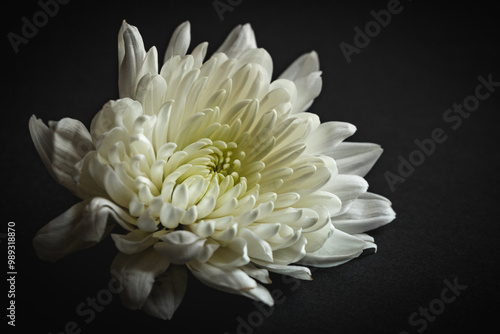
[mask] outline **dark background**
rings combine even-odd
[[[431,1],[402,1],[403,10],[348,63],[339,48],[341,42],[353,44],[355,26],[362,28],[373,19],[369,11],[386,9],[387,1],[299,2],[242,1],[220,19],[211,1],[72,1],[59,7],[59,12],[15,53],[7,38],[8,32],[21,33],[22,17],[30,18],[41,9],[35,0],[11,3],[2,7],[3,49],[1,135],[2,233],[6,233],[8,220],[16,223],[17,270],[16,293],[16,327],[8,332],[24,332],[33,325],[36,333],[62,333],[68,321],[76,321],[83,333],[184,333],[197,332],[218,333],[267,333],[417,333],[427,321],[424,333],[468,332],[492,325],[497,327],[499,288],[498,262],[499,168],[498,138],[499,88],[454,131],[443,119],[444,112],[474,93],[479,77],[492,75],[494,81],[500,81],[500,33],[497,10],[483,2],[437,4]],[[161,59],[171,34],[182,21],[190,20],[192,27],[192,46],[209,41],[208,57],[235,25],[250,22],[256,34],[258,46],[266,48],[273,58],[276,77],[298,56],[311,50],[318,52],[323,73],[323,90],[309,111],[319,114],[323,121],[336,120],[354,123],[359,131],[349,140],[381,143],[385,152],[367,177],[371,190],[391,199],[398,216],[394,222],[371,233],[379,246],[377,254],[364,256],[339,267],[314,270],[312,282],[283,281],[281,276],[273,275],[271,288],[282,292],[281,302],[259,319],[258,310],[251,300],[205,287],[190,275],[185,299],[171,321],[163,321],[123,307],[117,296],[88,324],[75,312],[78,305],[107,287],[110,280],[109,267],[116,251],[110,239],[97,246],[54,263],[38,260],[30,242],[39,229],[79,200],[51,179],[37,154],[29,136],[28,121],[32,113],[46,121],[69,117],[81,120],[88,126],[93,116],[107,100],[117,98],[117,34],[123,18],[140,29],[147,49],[156,44]],[[397,174],[399,156],[406,158],[417,148],[413,140],[429,138],[434,128],[442,128],[448,138],[392,192],[384,176],[387,171]],[[421,308],[438,307],[446,279],[468,287],[435,318],[412,325],[408,318]],[[252,327],[243,328],[238,319],[253,323]],[[5,286],[2,308],[8,307]],[[1,253],[6,254],[4,238]]]

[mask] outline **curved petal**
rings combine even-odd
[[[125,235],[119,234],[111,234],[112,239],[113,239],[118,250],[126,254],[131,254],[136,253],[142,251],[156,243],[158,239],[154,237],[152,233],[145,232],[139,229],[137,229]]]
[[[258,284],[242,270],[238,268],[220,268],[209,263],[201,263],[195,260],[186,264],[194,275],[196,277],[206,285],[226,292],[242,295],[255,300],[260,301],[270,306],[273,306],[274,301],[268,290],[262,286]]]
[[[335,159],[338,168],[339,174],[346,174],[364,176],[368,173],[380,156],[382,154],[383,150],[380,145],[369,143],[342,142],[330,152],[330,156]]]
[[[136,79],[137,74],[144,60],[146,54],[143,41],[138,29],[134,26],[128,24],[124,21],[120,30],[118,38],[119,75],[119,95],[121,98],[128,97],[134,97],[135,93]]]
[[[279,79],[287,79],[293,81],[307,76],[311,73],[319,71],[319,60],[318,55],[315,51],[311,51],[311,52],[304,54],[298,58],[280,75]]]
[[[352,203],[361,195],[365,193],[368,188],[368,184],[365,179],[359,176],[353,175],[337,175],[336,177],[331,179],[322,189],[333,193],[338,196],[342,203],[342,207],[340,211],[332,216],[338,216],[348,211]]]
[[[321,248],[329,237],[330,237],[334,230],[334,226],[331,223],[331,221],[328,217],[328,223],[321,228],[317,230],[307,233],[303,233],[303,236],[307,239],[307,243],[305,249],[307,253],[316,251]]]
[[[141,252],[131,255],[120,253],[116,256],[111,266],[111,272],[113,276],[118,282],[121,290],[120,295],[122,301],[125,306],[131,309],[138,309],[142,307],[148,298],[155,282],[155,278],[166,270],[170,263],[153,249],[150,248]]]
[[[81,122],[70,118],[65,118],[57,122],[49,122],[50,129],[42,121],[33,115],[30,119],[29,124],[29,129],[34,145],[47,169],[53,178],[62,185],[74,193],[77,194],[77,188],[75,180],[79,173],[78,169],[75,167],[93,147],[89,132]]]
[[[126,30],[129,30],[132,36],[131,42],[133,43],[135,47],[134,49],[140,57],[141,53],[143,56],[145,53],[142,37],[136,27],[127,23],[124,19],[122,25],[119,31],[118,38],[118,53],[119,67],[120,67],[124,59],[126,51],[126,42],[124,38],[124,34]]]
[[[130,230],[134,220],[130,215],[108,200],[101,198],[93,198],[78,203],[62,214],[51,221],[38,232],[33,241],[33,245],[37,254],[41,259],[49,261],[55,261],[71,253],[94,245],[104,238],[110,231],[114,225],[107,222],[110,215],[124,227]]]
[[[149,296],[142,308],[147,313],[155,317],[166,320],[170,320],[183,299],[186,290],[187,282],[187,272],[184,266],[170,265],[166,272],[157,277]]]
[[[230,58],[236,58],[240,56],[245,50],[258,48],[257,47],[254,33],[249,23],[244,25],[239,25],[232,30],[223,43],[217,50],[215,53],[223,52]]]
[[[245,265],[238,268],[244,271],[244,272],[251,277],[263,283],[268,284],[272,283],[271,279],[270,279],[268,270],[256,267],[253,263],[249,263]]]
[[[306,254],[298,263],[304,265],[308,265],[318,267],[330,267],[339,265],[359,256],[363,251],[366,245],[366,241],[336,229],[332,235],[318,251]]]
[[[177,230],[160,237],[163,242],[159,242],[154,245],[155,250],[172,263],[177,264],[184,264],[196,258],[202,250],[205,242],[204,238],[201,238],[192,232],[181,230]]]
[[[208,261],[212,264],[219,267],[237,267],[245,265],[251,261],[248,256],[247,247],[247,243],[245,239],[241,238],[235,238],[230,241],[223,247],[218,247],[212,255]]]
[[[263,261],[253,261],[259,266],[268,270],[269,271],[283,275],[287,275],[298,279],[307,280],[312,280],[311,272],[309,268],[301,266],[291,265],[281,265],[267,262]]]
[[[99,147],[99,139],[101,135],[110,131],[117,126],[122,126],[130,131],[135,121],[143,112],[141,104],[138,102],[129,98],[122,98],[124,99],[111,100],[104,104],[100,111],[95,115],[91,122],[90,131],[93,143],[97,147]]]
[[[332,219],[332,222],[335,227],[347,233],[360,233],[368,231],[387,224],[395,219],[396,215],[389,200],[382,196],[371,193],[367,193],[362,195],[352,203],[348,211],[345,213]]]
[[[321,71],[317,71],[309,74],[306,77],[300,78],[294,81],[297,91],[297,99],[293,106],[292,113],[303,112],[307,110],[311,105],[313,101],[320,93],[322,88],[322,84]]]
[[[350,123],[330,121],[332,122],[321,123],[317,129],[311,133],[306,142],[307,147],[304,153],[307,154],[322,154],[329,155],[329,153],[344,140],[355,133],[356,127]]]
[[[164,62],[165,62],[172,57],[177,55],[181,56],[185,56],[190,44],[191,35],[190,32],[190,25],[189,21],[185,21],[178,26],[173,33],[170,40],[166,50],[164,58]]]
[[[242,51],[238,58],[237,64],[234,66],[233,70],[235,71],[239,70],[243,66],[250,64],[257,64],[262,66],[265,71],[262,75],[267,74],[267,83],[271,79],[273,70],[273,64],[272,59],[269,53],[265,49],[261,48],[247,48],[246,50]]]

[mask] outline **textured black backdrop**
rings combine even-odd
[[[455,130],[442,118],[447,110],[475,93],[479,75],[500,82],[500,33],[497,10],[481,2],[439,5],[432,1],[401,0],[402,9],[348,64],[338,44],[354,44],[355,26],[362,28],[373,19],[369,11],[386,9],[388,1],[298,2],[231,1],[234,6],[220,19],[211,1],[116,1],[96,2],[74,0],[62,6],[16,54],[7,38],[9,32],[21,34],[23,16],[30,20],[41,9],[37,1],[29,0],[2,7],[3,41],[3,94],[1,120],[2,233],[6,233],[8,220],[16,222],[17,236],[16,327],[9,332],[20,332],[35,324],[37,333],[61,333],[69,321],[75,321],[82,333],[189,333],[200,327],[206,333],[394,333],[423,331],[427,333],[464,332],[497,323],[499,290],[498,263],[498,188],[499,184],[498,121],[500,87],[486,99]],[[377,254],[364,256],[338,268],[314,270],[314,281],[298,283],[273,274],[270,288],[282,292],[281,303],[272,310],[259,311],[251,300],[209,289],[190,276],[184,301],[171,321],[162,321],[123,307],[116,296],[89,324],[75,312],[79,304],[99,294],[110,282],[109,266],[116,252],[111,240],[55,263],[42,262],[35,255],[30,241],[40,227],[78,201],[49,177],[28,136],[28,118],[34,113],[45,121],[73,117],[89,125],[93,116],[108,99],[117,99],[117,33],[123,18],[140,29],[147,48],[155,44],[162,55],[173,30],[182,21],[191,20],[193,45],[209,40],[209,54],[215,50],[234,25],[251,22],[259,45],[267,49],[273,57],[276,76],[301,53],[317,50],[323,72],[323,90],[311,109],[323,119],[353,122],[359,130],[350,140],[376,142],[386,150],[367,178],[371,191],[390,197],[398,216],[394,222],[373,232],[379,247]],[[407,159],[417,147],[414,141],[429,138],[434,128],[442,128],[447,139],[392,192],[383,174],[389,171],[397,175],[400,155]],[[450,303],[440,303],[447,282],[468,286]],[[426,317],[418,313],[429,307],[439,315]],[[6,272],[5,238],[2,242],[2,268]],[[3,311],[7,306],[6,287],[1,289]]]

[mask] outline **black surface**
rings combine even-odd
[[[3,102],[1,119],[2,233],[6,233],[8,220],[16,222],[17,271],[16,292],[16,326],[8,331],[22,333],[35,324],[37,333],[62,333],[68,322],[75,321],[82,333],[196,333],[199,326],[207,333],[278,333],[417,333],[426,324],[425,333],[468,332],[496,324],[499,294],[498,255],[498,188],[499,184],[498,121],[500,87],[487,99],[455,130],[443,118],[445,111],[474,93],[480,75],[500,82],[500,31],[496,9],[481,2],[440,5],[430,1],[402,1],[403,10],[347,64],[339,46],[342,41],[353,45],[354,27],[362,27],[373,19],[369,11],[385,9],[388,1],[327,3],[312,1],[273,3],[246,0],[224,14],[224,21],[220,20],[211,1],[105,2],[73,1],[61,6],[58,12],[15,54],[7,38],[8,32],[21,33],[23,16],[29,17],[41,9],[36,1],[15,2],[9,9],[3,7]],[[358,131],[350,140],[380,143],[386,151],[367,177],[371,191],[390,197],[398,216],[394,222],[373,232],[379,247],[377,254],[365,256],[336,268],[314,270],[312,282],[298,282],[273,274],[270,289],[283,293],[272,313],[260,311],[251,300],[207,288],[190,275],[185,299],[171,321],[163,321],[123,307],[117,296],[87,324],[88,315],[77,315],[77,307],[107,287],[110,280],[109,267],[116,251],[111,240],[55,263],[42,262],[34,254],[31,241],[38,229],[78,201],[50,178],[35,150],[28,133],[28,118],[34,113],[45,121],[71,117],[81,120],[88,126],[93,116],[108,99],[117,99],[117,33],[123,18],[140,29],[147,48],[156,44],[161,56],[175,27],[186,19],[192,23],[192,46],[208,40],[210,55],[235,25],[250,22],[256,34],[258,45],[267,49],[273,58],[276,76],[298,56],[311,50],[318,52],[323,73],[323,91],[310,110],[320,115],[321,119],[347,121],[357,125]],[[429,138],[434,128],[441,128],[447,138],[406,180],[391,190],[384,176],[387,171],[397,173],[400,155],[407,159],[416,148],[415,140]],[[439,304],[446,280],[467,286],[451,303]],[[412,314],[430,306],[439,309],[442,304],[445,310],[429,321],[419,315],[409,322]],[[2,293],[2,309],[7,308],[6,286]],[[5,263],[7,257],[3,238],[2,252]],[[253,325],[244,329],[240,319]],[[449,290],[443,297],[452,298]]]

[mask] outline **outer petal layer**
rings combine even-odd
[[[260,301],[270,306],[274,305],[274,301],[268,290],[258,284],[242,270],[237,268],[222,268],[206,263],[201,263],[197,261],[193,261],[187,264],[192,273],[201,281],[208,286],[230,293],[243,295],[252,299]]]
[[[142,307],[148,298],[152,290],[155,278],[166,270],[170,263],[156,252],[153,248],[131,255],[120,253],[116,256],[111,266],[111,271],[113,275],[118,281],[122,290],[120,294],[122,301],[127,308],[134,309],[138,309]]]
[[[102,240],[110,231],[114,225],[107,222],[110,215],[125,228],[131,230],[135,219],[113,203],[103,198],[94,198],[76,204],[64,213],[54,219],[41,229],[34,238],[33,243],[35,250],[40,258],[49,261],[55,261],[75,251],[89,247]]]
[[[57,181],[65,187],[76,194],[77,188],[74,178],[78,176],[78,171],[75,166],[93,147],[89,132],[81,122],[70,118],[65,118],[58,122],[49,122],[49,128],[40,120],[33,115],[30,119],[29,124],[30,133],[35,146],[42,160],[49,172],[54,178]]]

